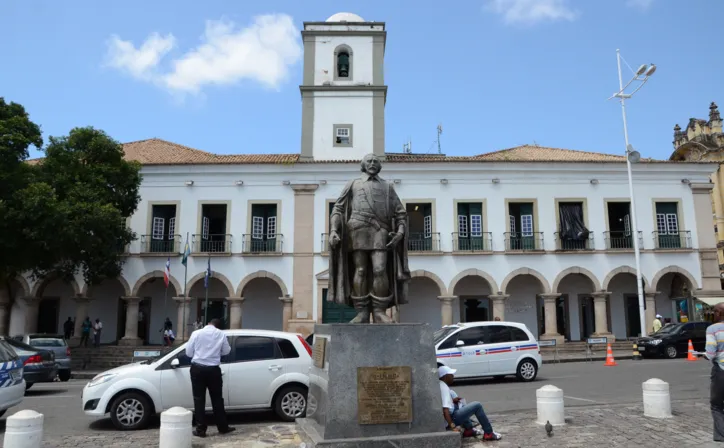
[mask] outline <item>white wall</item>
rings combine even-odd
[[[314,85],[321,85],[328,81],[334,85],[373,84],[373,36],[315,36],[315,68]],[[352,49],[352,81],[335,81],[334,76],[336,69],[336,61],[334,57],[335,48],[344,44]]]
[[[409,323],[429,323],[433,329],[437,330],[442,326],[441,309],[441,303],[438,298],[441,294],[438,287],[433,281],[428,278],[422,277],[414,277],[410,283],[408,291],[409,303],[401,306],[399,317],[400,322]]]
[[[372,92],[351,92],[315,92],[314,97],[315,104],[314,108],[313,147],[315,160],[349,160],[360,159],[365,155],[373,151],[373,101]],[[352,147],[334,147],[334,124],[352,124]]]
[[[627,337],[626,318],[626,306],[624,296],[631,294],[637,295],[636,276],[631,274],[619,274],[611,279],[608,289],[611,293],[610,297],[611,305],[612,331],[617,338],[622,339]],[[628,319],[640,319],[639,315],[631,315]],[[647,330],[651,324],[647,321]]]
[[[557,293],[568,294],[569,321],[570,339],[576,341],[581,340],[580,329],[580,325],[579,294],[589,294],[596,291],[590,279],[580,274],[570,274],[563,278],[559,285]]]
[[[281,291],[273,281],[267,278],[258,278],[249,283],[244,294],[244,301],[242,305],[242,328],[247,329],[253,329],[281,331],[283,328],[283,321],[282,317],[283,309],[283,303],[279,299],[281,296]]]

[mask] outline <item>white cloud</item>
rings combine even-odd
[[[137,50],[132,43],[113,36],[108,43],[108,65],[126,72],[137,79],[150,82],[177,93],[198,93],[207,85],[229,85],[244,80],[251,80],[276,89],[289,75],[289,69],[301,59],[302,49],[299,38],[299,33],[290,16],[281,14],[255,17],[253,23],[245,28],[237,28],[232,21],[207,21],[201,44],[162,65],[162,59],[175,45],[175,37],[170,34],[164,38],[155,33],[150,35]]]
[[[651,6],[653,4],[654,0],[627,0],[626,5],[629,7],[636,8],[644,11],[648,10]]]
[[[486,9],[498,14],[502,16],[505,23],[510,24],[517,24],[530,25],[541,22],[548,21],[557,21],[561,20],[574,21],[578,16],[578,12],[571,8],[568,0],[487,0]]]

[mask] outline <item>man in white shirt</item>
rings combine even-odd
[[[186,347],[186,354],[191,360],[190,373],[195,412],[196,428],[192,433],[198,437],[206,437],[207,424],[205,418],[205,400],[207,388],[209,393],[217,427],[220,434],[228,434],[236,429],[228,425],[224,405],[222,390],[223,381],[220,367],[221,357],[230,353],[231,349],[225,334],[217,328],[221,325],[220,319],[212,319],[210,323],[202,329],[192,333]]]
[[[450,387],[453,383],[456,370],[446,366],[442,366],[438,368],[438,373],[442,400],[443,416],[450,430],[460,431],[458,425],[466,430],[463,436],[481,436],[484,441],[494,441],[501,440],[502,436],[494,431],[480,403],[476,402],[457,407],[455,405],[462,402],[462,399],[452,392]],[[474,429],[470,419],[474,414],[482,427],[482,432],[478,429]]]

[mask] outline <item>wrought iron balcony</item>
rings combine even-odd
[[[533,232],[525,235],[519,232],[504,232],[506,251],[513,252],[519,252],[540,251],[544,250],[544,243],[543,232]]]
[[[661,233],[655,230],[653,233],[654,245],[655,249],[666,249],[670,250],[683,249],[691,249],[692,245],[691,240],[691,231],[685,231],[671,232]]]
[[[153,235],[141,235],[141,252],[145,254],[179,254],[182,250],[182,235],[165,235],[160,238],[154,238]]]
[[[634,250],[634,239],[633,234],[622,231],[607,231],[603,233],[607,251],[608,250]],[[638,230],[637,234],[639,250],[643,248],[643,239],[642,232]]]
[[[408,252],[440,252],[440,233],[435,232],[427,235],[423,233],[410,233],[408,236]]]
[[[559,232],[555,232],[554,235],[556,242],[556,251],[579,251],[592,250],[594,247],[593,236],[593,232],[589,232],[589,236],[584,239],[562,239]]]
[[[489,232],[485,232],[478,236],[472,236],[469,234],[462,236],[457,232],[452,233],[453,252],[488,252],[492,251],[492,233]]]
[[[205,238],[200,234],[194,234],[192,237],[192,252],[197,253],[231,253],[232,235],[230,234],[210,234]]]
[[[243,234],[243,246],[242,251],[246,254],[282,254],[283,238],[283,234],[269,234],[261,235]]]

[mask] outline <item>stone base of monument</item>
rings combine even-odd
[[[460,433],[445,431],[440,392],[431,327],[426,324],[317,324],[315,328],[314,339],[313,364],[310,375],[307,418],[296,420],[301,434],[308,446],[320,448],[446,448],[461,447]]]

